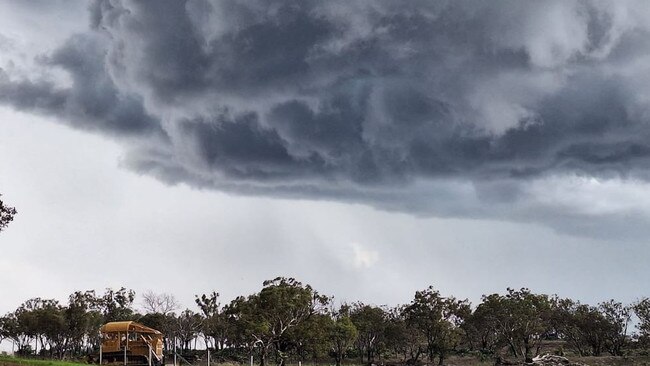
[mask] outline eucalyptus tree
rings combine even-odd
[[[200,332],[203,318],[200,314],[196,313],[189,309],[186,309],[179,314],[173,327],[173,333],[179,340],[183,351],[187,351],[191,349],[191,344],[198,336]]]
[[[497,329],[497,309],[491,306],[493,304],[485,301],[481,304],[467,317],[462,325],[464,332],[465,341],[470,349],[479,351],[485,355],[494,355],[499,348],[505,345]]]
[[[426,341],[426,350],[431,362],[437,356],[439,365],[443,364],[448,353],[454,349],[461,341],[463,332],[461,326],[463,322],[471,312],[470,303],[466,300],[458,300],[452,296],[448,297],[441,296],[440,292],[431,287],[424,290],[416,292],[413,301],[403,309],[408,326],[418,330]]]
[[[599,304],[598,308],[609,324],[605,346],[610,354],[614,356],[623,356],[623,349],[627,344],[629,335],[628,330],[632,314],[632,308],[614,300],[610,300]]]
[[[225,310],[234,325],[240,333],[240,341],[251,347],[258,347],[260,354],[260,362],[262,366],[266,364],[270,351],[275,350],[279,365],[284,365],[287,357],[285,337],[288,331],[298,326],[314,314],[324,310],[330,298],[319,294],[310,285],[305,285],[292,278],[279,277],[272,280],[264,281],[262,290],[258,293],[245,297],[241,296],[232,301]]]
[[[551,301],[548,295],[532,293],[529,289],[525,288],[518,290],[508,288],[505,295],[496,294],[484,295],[476,311],[482,311],[487,320],[486,325],[494,327],[500,341],[507,345],[515,357],[521,357],[528,362],[532,362],[533,352],[538,355],[542,340],[551,332]]]
[[[37,326],[39,331],[41,344],[42,353],[47,352],[50,357],[63,358],[64,354],[67,350],[69,342],[66,332],[67,325],[64,310],[66,309],[55,301],[45,302],[41,308],[35,310]]]
[[[639,321],[637,325],[639,332],[639,337],[642,344],[646,345],[650,344],[650,298],[644,298],[639,301],[633,305],[633,310]]]
[[[361,362],[364,363],[364,354],[368,363],[373,363],[375,357],[379,354],[384,341],[384,337],[386,328],[388,315],[386,311],[380,307],[359,303],[354,303],[350,311],[350,319],[355,326],[358,332],[357,341],[357,347]]]
[[[97,303],[102,312],[105,322],[134,320],[135,316],[135,313],[133,309],[133,303],[135,299],[135,291],[122,287],[118,290],[114,290],[111,288],[107,288],[101,297],[97,298]]]
[[[330,345],[331,352],[334,356],[336,366],[340,366],[347,353],[354,345],[359,333],[350,316],[350,307],[344,304],[338,310],[334,312],[330,318],[328,331],[327,338]]]
[[[26,340],[28,345],[34,340],[34,351],[38,352],[40,343],[40,351],[46,353],[46,348],[52,352],[55,348],[59,348],[63,338],[65,324],[62,309],[57,300],[48,299],[33,298],[26,301],[18,307],[14,313],[15,318],[17,322],[17,331],[21,334],[22,339]]]
[[[29,340],[21,328],[21,326],[19,323],[15,312],[12,312],[0,317],[0,338],[10,340],[12,343],[19,351],[26,348],[29,344]]]
[[[157,312],[149,313],[143,315],[137,319],[138,322],[144,325],[160,331],[163,333],[163,343],[165,352],[173,348],[174,343],[174,339],[177,334],[177,324],[178,318],[174,312],[170,312],[165,314]]]
[[[581,356],[600,356],[605,349],[607,339],[611,336],[613,325],[603,314],[598,307],[587,305],[571,299],[563,299],[553,298],[552,322],[558,336],[564,340]]]
[[[398,357],[402,358],[403,363],[411,365],[418,364],[421,355],[426,355],[426,341],[419,330],[407,324],[407,321],[404,310],[407,305],[400,305],[390,309],[387,313],[388,316],[384,334],[385,341],[388,349],[392,352],[392,356]]]
[[[195,295],[195,302],[199,308],[203,316],[202,327],[201,331],[206,340],[206,344],[212,343],[215,349],[224,349],[227,338],[227,324],[219,298],[219,293],[214,291],[209,294]]]
[[[310,360],[317,362],[328,356],[330,352],[329,343],[330,330],[335,323],[328,312],[316,312],[298,325],[288,330],[281,340],[280,348],[286,354],[293,355],[303,362]]]
[[[2,196],[0,193],[0,231],[4,230],[9,223],[14,219],[14,217],[17,213],[16,209],[13,207],[7,205],[2,201],[1,196]]]
[[[67,307],[63,310],[66,323],[66,333],[69,340],[68,349],[74,355],[81,355],[91,348],[99,345],[99,330],[104,321],[100,308],[99,300],[96,295],[93,289],[88,291],[77,291],[69,295]]]

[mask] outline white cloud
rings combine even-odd
[[[544,178],[532,181],[527,188],[527,192],[534,204],[543,207],[562,207],[565,212],[569,211],[576,214],[590,216],[639,213],[650,217],[650,184],[641,180],[616,178],[608,179],[600,179],[575,175],[563,175]]]
[[[359,243],[356,242],[351,244],[353,253],[352,257],[353,261],[354,267],[358,269],[362,269],[369,268],[375,265],[379,260],[379,253],[375,250],[365,248]]]

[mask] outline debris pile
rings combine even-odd
[[[566,358],[561,356],[555,355],[547,354],[533,358],[532,363],[528,363],[525,365],[544,366],[588,366],[580,363],[575,363],[570,361]]]

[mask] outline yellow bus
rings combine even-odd
[[[100,328],[101,336],[101,344],[99,358],[99,363],[104,364],[139,365],[164,365],[163,352],[163,335],[160,331],[153,329],[132,321],[120,321],[116,322],[110,322],[104,325]]]

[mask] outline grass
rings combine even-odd
[[[19,358],[11,356],[0,355],[0,366],[79,366],[81,365],[88,366],[88,364],[68,361],[48,360],[35,359]]]
[[[579,362],[587,365],[594,366],[650,366],[650,356],[620,357],[611,357],[607,356],[597,357],[568,357],[573,362]],[[87,363],[79,362],[22,358],[4,355],[0,355],[0,366],[89,366]],[[487,360],[481,361],[473,357],[463,357],[453,356],[446,360],[445,365],[450,366],[491,366],[495,364],[492,360]],[[302,366],[326,366],[333,365],[333,363],[303,363]],[[216,363],[210,365],[223,366],[240,366],[240,364],[232,363]],[[354,363],[350,363],[343,366],[364,366]],[[289,363],[288,366],[298,366],[298,363]],[[431,365],[437,365],[436,361]],[[249,366],[246,362],[243,366]],[[202,365],[200,362],[196,365]],[[273,365],[272,361],[269,365]]]

